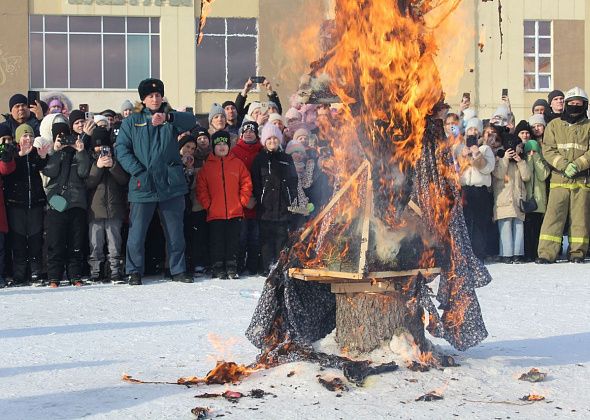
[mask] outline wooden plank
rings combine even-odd
[[[345,283],[335,283],[331,284],[331,292],[336,294],[349,293],[377,293],[392,292],[396,291],[395,286],[393,281],[385,281],[383,282],[377,282],[373,283],[367,282]]]
[[[408,205],[418,216],[422,217],[423,215],[423,213],[419,206],[412,200],[409,200]]]
[[[308,277],[327,277],[349,279],[363,279],[362,274],[357,273],[341,272],[318,269],[292,268],[288,270],[289,276],[293,277],[297,275]]]
[[[363,216],[363,223],[361,235],[360,253],[359,258],[358,273],[363,275],[365,268],[366,260],[369,243],[369,234],[370,222],[373,210],[373,198],[372,177],[371,168],[369,165],[367,172],[367,178],[365,202],[365,206]]]
[[[369,163],[365,160],[348,180],[336,194],[332,198],[329,202],[316,217],[312,220],[308,226],[302,233],[300,237],[300,241],[302,241],[313,232],[315,225],[320,222],[331,209],[340,199],[345,192],[349,189],[364,170],[368,167]]]
[[[392,278],[399,277],[412,276],[416,275],[420,273],[425,276],[441,273],[441,269],[437,267],[429,268],[419,269],[400,271],[373,272],[371,272],[366,275],[366,278]]]

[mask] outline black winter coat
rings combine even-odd
[[[285,222],[290,220],[290,214],[288,208],[293,202],[297,196],[297,190],[298,176],[291,156],[281,151],[270,152],[264,149],[257,155],[252,164],[251,173],[253,185],[253,194],[257,201],[257,216],[259,220],[276,221],[281,221]]]
[[[88,189],[89,211],[89,219],[125,219],[127,215],[127,187],[129,180],[129,175],[125,172],[117,161],[113,158],[114,165],[110,168],[98,168],[97,163],[98,156],[94,156],[93,162],[86,183]]]
[[[48,158],[44,159],[40,158],[35,147],[31,152],[24,156],[15,155],[16,170],[12,173],[4,177],[4,187],[5,201],[8,206],[32,208],[42,206],[46,203],[46,196],[43,187],[40,172],[46,165]]]
[[[7,125],[11,129],[13,137],[15,137],[16,130],[20,124],[12,117],[10,113],[2,114],[6,120],[1,124]],[[25,123],[33,129],[35,136],[40,136],[40,122],[32,112],[30,117]]]
[[[90,158],[88,154],[85,150],[78,152],[73,148],[68,146],[54,153],[49,159],[43,171],[44,175],[50,178],[47,188],[47,197],[49,201],[53,195],[58,194],[63,195],[66,199],[68,203],[68,208],[74,208],[76,207],[86,209],[88,208],[87,194],[85,180],[88,176],[90,171]],[[69,166],[69,176],[67,180],[65,179]],[[63,193],[63,185],[65,184],[67,188]]]

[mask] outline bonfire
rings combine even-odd
[[[338,102],[342,105],[334,128],[325,132],[334,153],[320,162],[332,178],[336,193],[319,215],[294,236],[268,278],[246,335],[261,350],[260,363],[271,364],[302,359],[302,350],[334,330],[340,347],[360,357],[396,337],[403,336],[415,345],[422,359],[439,365],[445,359],[434,353],[429,341],[424,336],[424,325],[433,336],[444,338],[457,349],[464,350],[481,342],[487,335],[474,289],[492,281],[488,271],[473,254],[462,213],[458,179],[451,157],[451,145],[445,138],[439,113],[443,108],[444,96],[438,70],[434,59],[437,52],[436,29],[457,6],[460,1],[335,0],[335,21],[324,26],[324,54],[310,66],[310,72],[301,78],[300,97],[316,102]],[[436,308],[428,285],[439,277]]]

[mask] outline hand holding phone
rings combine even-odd
[[[502,98],[507,97],[508,95],[508,90],[507,88],[503,88],[502,91]]]

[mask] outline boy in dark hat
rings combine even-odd
[[[120,128],[115,147],[117,159],[125,171],[130,174],[128,200],[130,204],[130,225],[126,256],[126,269],[129,284],[136,285],[142,284],[141,278],[144,272],[145,245],[146,233],[154,212],[158,207],[161,221],[163,223],[171,275],[174,281],[192,282],[192,275],[186,274],[185,245],[183,230],[183,219],[185,204],[184,197],[188,190],[184,176],[182,160],[178,150],[177,138],[179,134],[190,130],[195,124],[195,117],[192,113],[169,111],[168,105],[163,101],[164,85],[161,80],[151,78],[141,81],[138,87],[138,92],[144,108],[124,119]]]

